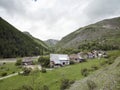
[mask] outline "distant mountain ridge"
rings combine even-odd
[[[57,44],[59,40],[51,39],[46,40],[45,42],[48,46],[53,47]]]
[[[18,57],[29,56],[40,55],[41,51],[44,49],[46,48],[41,45],[37,43],[31,38],[28,35],[24,34],[13,26],[6,21],[4,19],[0,18],[0,58],[5,58]]]
[[[56,46],[62,48],[83,48],[85,45],[90,44],[93,42],[96,42],[93,44],[98,44],[102,46],[102,45],[109,45],[110,48],[111,47],[116,47],[120,48],[119,44],[120,46],[120,17],[118,17],[116,18],[108,19],[98,22],[94,24],[93,24],[80,28],[77,30],[62,38],[62,40],[58,42]],[[107,47],[109,47],[107,46],[105,46]]]

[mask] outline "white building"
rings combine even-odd
[[[68,65],[70,64],[70,60],[68,55],[66,54],[50,54],[50,63],[51,67],[57,66],[61,66]]]

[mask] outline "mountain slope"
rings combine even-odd
[[[97,71],[93,74],[87,77],[82,80],[77,81],[68,89],[66,90],[120,90],[120,76],[119,78],[120,74],[120,57],[118,57],[113,64],[110,65],[106,67],[104,67],[101,69]]]
[[[110,47],[118,47],[120,48],[119,46],[120,42],[120,17],[117,18],[109,19],[108,19],[98,22],[97,23],[86,26],[79,29],[74,32],[73,32],[66,36],[62,38],[62,39],[59,43],[58,41],[57,47],[66,48],[83,48],[81,47],[89,44],[91,44],[91,42],[95,42],[95,44],[108,45],[108,43]]]
[[[34,37],[28,32],[24,31],[26,32],[22,32],[25,34],[35,41],[37,43],[43,47],[47,49],[49,49],[48,45],[44,42],[41,40]]]
[[[0,19],[0,58],[16,57],[23,56],[27,56],[38,55],[40,54],[40,50],[44,48],[42,45],[40,45],[37,43],[32,39],[18,30],[3,19],[1,17]]]
[[[46,40],[45,42],[48,46],[53,47],[58,43],[58,40],[52,39],[48,39],[50,40]]]

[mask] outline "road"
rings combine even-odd
[[[17,62],[15,61],[19,58],[6,58],[4,59],[0,59],[0,63],[7,62]],[[40,56],[36,56],[32,57],[26,57],[20,58],[23,60],[28,60],[26,59],[33,60],[40,58],[38,57]]]

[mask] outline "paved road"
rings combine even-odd
[[[7,62],[17,62],[15,61],[19,58],[6,58],[4,59],[0,59],[0,63]],[[31,60],[35,60],[35,59],[39,58],[39,56],[35,56],[33,57],[23,57],[22,60],[27,59]]]

